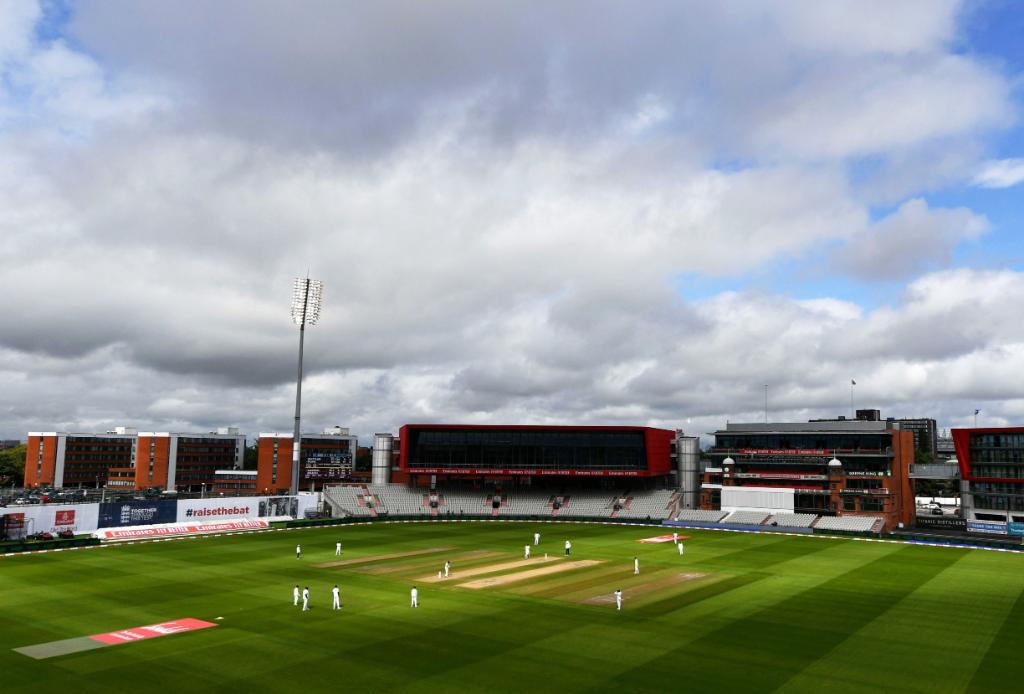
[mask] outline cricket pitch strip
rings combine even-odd
[[[421,577],[415,580],[425,583],[433,583],[442,582],[447,580],[459,580],[475,576],[511,569],[519,568],[524,566],[555,562],[557,558],[548,559],[541,557],[535,557],[533,558],[485,565],[462,570],[456,570],[452,571],[448,579],[443,578],[439,578],[435,575],[430,575]]]
[[[480,579],[464,583],[458,584],[460,588],[479,589],[501,586],[541,576],[597,565],[604,562],[596,560],[580,560],[568,562],[563,561],[538,568],[495,577]]]

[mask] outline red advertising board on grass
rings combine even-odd
[[[218,624],[191,618],[186,618],[178,620],[94,635],[88,638],[110,645],[142,640],[218,626]]]

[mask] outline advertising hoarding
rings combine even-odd
[[[967,530],[971,532],[1006,535],[1008,531],[1007,527],[1007,523],[1003,522],[979,521],[967,521]]]
[[[178,501],[165,499],[145,500],[131,500],[106,503],[99,505],[99,520],[98,527],[118,527],[138,525],[148,525],[174,522],[177,516],[176,507]]]
[[[267,497],[230,497],[226,498],[177,500],[177,517],[168,522],[180,522],[215,521],[239,519],[256,519],[259,515],[259,503]]]
[[[963,531],[967,529],[967,523],[965,519],[953,517],[932,517],[919,515],[916,519],[916,526],[923,528]]]
[[[0,516],[12,516],[12,520],[6,521],[9,535],[16,538],[41,532],[48,532],[55,535],[62,531],[69,530],[76,534],[85,534],[94,532],[98,528],[99,504],[46,504],[0,509]]]

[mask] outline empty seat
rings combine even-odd
[[[676,520],[681,521],[704,522],[717,523],[728,513],[720,510],[708,510],[690,509],[681,511],[676,515]]]
[[[815,527],[819,529],[829,530],[863,532],[871,531],[877,522],[885,520],[875,516],[844,516],[840,517],[824,516],[816,523]]]
[[[769,522],[782,527],[803,528],[810,527],[819,516],[812,514],[788,513],[781,513],[773,515]]]
[[[744,511],[738,510],[732,512],[720,522],[727,524],[761,525],[768,517],[769,513],[761,511]]]

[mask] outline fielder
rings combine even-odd
[[[634,557],[634,575],[639,575],[640,572],[639,567],[639,562],[638,558]]]
[[[681,558],[684,554],[684,544],[683,542],[679,542],[677,546],[678,548],[678,553]]]
[[[529,559],[530,557],[531,548],[529,544],[525,545],[524,546],[524,559]]]
[[[309,590],[308,587],[304,587],[302,594],[302,611],[308,611]]]
[[[674,531],[673,534],[673,542],[676,544],[678,544],[678,532]]]
[[[614,592],[616,602],[617,610],[621,610],[622,606],[622,590],[617,588]]]
[[[333,600],[333,605],[332,609],[341,609],[340,596],[340,591],[338,585],[335,585],[332,590]]]
[[[342,546],[341,542],[336,542],[336,547],[335,556],[340,556],[342,552]]]
[[[540,545],[539,544],[540,536],[539,532],[535,532],[533,536],[534,540],[534,546]]]
[[[296,548],[296,557],[297,559],[301,559],[301,545],[297,543]]]
[[[293,606],[298,606],[300,595],[300,590],[298,586],[299,585],[295,585],[293,591]]]
[[[416,586],[413,586],[411,590],[411,607],[416,608],[418,607],[418,591]]]
[[[444,565],[444,578],[449,578],[449,576],[451,565],[450,561],[446,560],[445,564]]]
[[[571,542],[567,539],[565,542],[565,556],[570,556],[571,548],[572,547]]]

